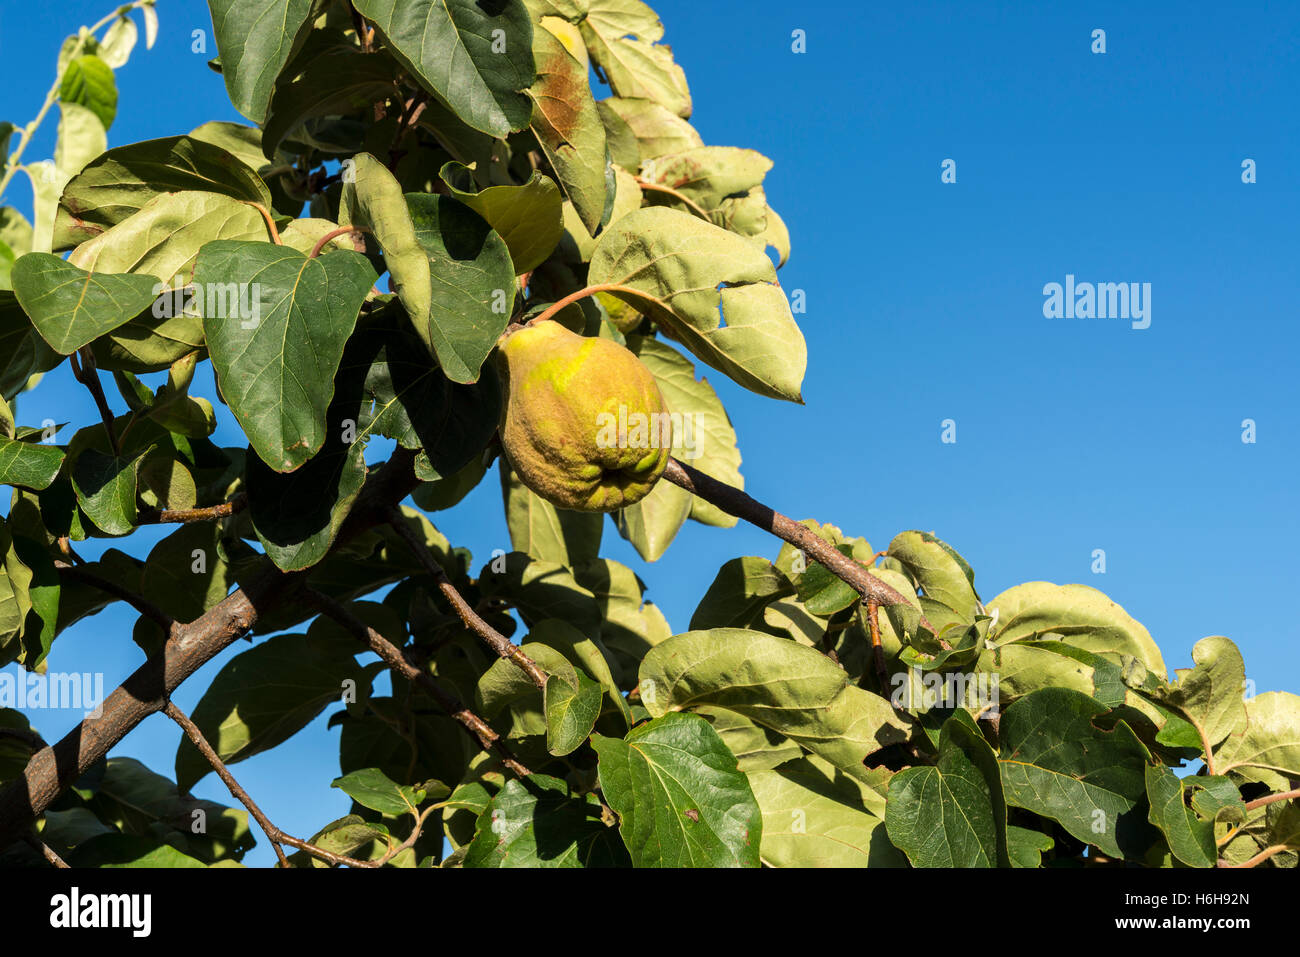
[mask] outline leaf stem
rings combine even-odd
[[[359,235],[371,232],[368,228],[355,226],[343,226],[328,232],[317,241],[309,254],[309,258],[313,259],[317,258],[326,244],[331,240],[341,235],[349,233],[355,233]],[[361,241],[364,249],[364,238]]]
[[[638,291],[618,284],[596,284],[584,288],[566,296],[550,306],[537,316],[529,320],[526,325],[537,324],[552,318],[563,309],[577,301],[600,292],[624,292],[639,295]]]
[[[270,211],[260,203],[249,200],[241,200],[241,202],[254,208],[261,214],[266,224],[272,240],[276,245],[283,245],[283,243]]]
[[[644,190],[659,192],[669,195],[687,205],[694,214],[708,222],[712,222],[711,216],[701,207],[684,194],[679,191],[668,186],[637,178],[635,183]]]

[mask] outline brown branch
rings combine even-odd
[[[422,688],[486,750],[495,750],[509,769],[521,777],[531,774],[530,770],[517,760],[500,736],[482,719],[462,703],[456,695],[447,690],[425,671],[415,666],[400,649],[338,602],[318,591],[307,589],[305,595],[317,608],[377,654],[388,667]]]
[[[438,563],[425,544],[408,524],[400,511],[393,507],[388,511],[388,522],[410,547],[421,564],[437,584],[439,589],[468,628],[477,635],[500,657],[510,660],[523,671],[539,689],[544,689],[548,677],[528,655],[478,615],[456,589],[444,570]]]
[[[881,579],[869,573],[865,567],[840,552],[805,526],[759,502],[744,492],[709,476],[675,459],[670,459],[663,474],[663,478],[720,508],[727,513],[742,519],[800,549],[809,557],[823,566],[857,591],[868,604],[911,606],[907,599]],[[937,631],[922,613],[919,623],[937,636]]]
[[[281,844],[274,835],[280,830],[273,825],[247,792],[238,783],[200,730],[187,715],[168,700],[163,709],[166,715],[178,724],[226,785],[231,794],[245,806],[266,834],[282,867],[287,867],[288,863]]]
[[[241,512],[247,505],[247,495],[240,493],[229,501],[208,507],[184,509],[169,509],[141,512],[138,517],[138,524],[189,524],[219,520]]]
[[[889,677],[884,654],[879,625],[879,603],[873,599],[867,599],[866,604],[875,670],[880,681],[882,695],[889,686]]]
[[[33,834],[29,833],[24,835],[23,839],[32,847],[40,852],[50,864],[57,868],[64,869],[71,869],[69,865],[51,848]]]
[[[290,867],[281,845],[287,844],[332,864],[371,869],[381,867],[398,854],[410,847],[418,840],[427,816],[442,805],[434,805],[417,814],[411,834],[400,845],[390,847],[379,860],[365,861],[334,853],[288,834],[271,822],[244,788],[240,786],[203,734],[190,718],[168,700],[163,711],[178,724],[221,778],[232,795],[244,805],[266,834],[277,856],[280,867]]]
[[[60,560],[54,560],[55,566],[60,573],[113,596],[131,605],[142,615],[157,623],[169,637],[175,634],[178,626],[174,619],[145,598],[108,580],[87,571],[84,567],[69,564]]]
[[[0,792],[0,849],[12,842],[66,789],[148,716],[162,710],[170,696],[192,673],[250,630],[260,616],[287,595],[305,573],[284,574],[267,563],[261,572],[194,622],[178,626],[159,654],[149,659],[103,701],[100,717],[88,717],[55,744],[34,754],[23,771]],[[368,476],[363,490],[335,540],[336,549],[360,533],[386,520],[386,507],[405,498],[419,484],[413,469],[414,453],[398,448],[376,475]]]
[[[102,419],[113,455],[118,458],[121,454],[119,441],[114,428],[114,416],[107,402],[97,371],[93,355],[87,346],[69,356],[71,366],[75,379],[85,385],[92,395]],[[77,360],[79,353],[85,365]]]

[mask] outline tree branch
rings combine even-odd
[[[498,655],[511,661],[528,675],[538,689],[544,689],[548,677],[528,655],[478,615],[455,588],[444,570],[438,563],[425,544],[406,522],[404,516],[394,507],[388,511],[388,522],[410,547],[421,564],[435,581],[438,587],[468,628],[477,635]]]
[[[189,524],[219,520],[241,512],[247,505],[247,495],[240,493],[229,501],[208,507],[170,510],[169,509],[141,512],[138,516],[138,524]]]
[[[532,772],[519,761],[498,734],[482,719],[461,702],[455,694],[447,690],[425,671],[413,665],[404,652],[356,616],[339,602],[313,589],[307,589],[305,595],[323,614],[332,619],[378,655],[388,667],[423,688],[444,711],[462,725],[485,750],[496,750],[506,766],[518,776],[528,776]]]
[[[744,492],[709,476],[675,459],[670,459],[662,478],[694,494],[727,512],[752,524],[795,546],[857,591],[868,604],[911,606],[904,596],[801,524],[759,502]],[[920,625],[936,635],[937,631],[922,613]]]
[[[199,729],[188,716],[168,700],[163,710],[185,733],[226,785],[231,794],[245,806],[266,834],[282,867],[289,866],[281,845],[274,835],[280,831],[273,825],[250,796],[238,783]]]
[[[120,457],[120,447],[113,423],[114,416],[107,402],[97,371],[94,359],[89,347],[84,347],[69,356],[71,367],[75,378],[89,390],[96,404],[105,428],[110,447],[115,457]],[[84,366],[78,359],[78,355],[82,355]]]
[[[58,795],[101,759],[146,717],[163,709],[170,696],[192,673],[251,629],[260,616],[287,595],[306,573],[284,574],[268,563],[261,572],[194,622],[176,626],[161,652],[141,666],[103,701],[100,717],[88,717],[53,746],[46,747],[32,756],[22,774],[0,791],[0,848],[6,847],[49,807]],[[335,549],[359,533],[385,521],[388,507],[406,497],[419,483],[413,471],[414,453],[399,447],[374,476],[368,476],[363,490],[336,538]]]

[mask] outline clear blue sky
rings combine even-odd
[[[803,407],[757,398],[710,371],[739,432],[750,492],[791,515],[831,521],[883,548],[901,529],[933,530],[970,560],[985,600],[1021,581],[1082,582],[1103,589],[1152,631],[1171,666],[1190,666],[1190,648],[1202,636],[1225,633],[1239,644],[1259,689],[1300,690],[1292,600],[1296,593],[1298,280],[1300,201],[1296,181],[1300,6],[1284,3],[1065,4],[657,2],[696,101],[695,124],[708,144],[752,146],[776,161],[766,191],[789,225],[795,249],[781,284],[806,291],[809,367]],[[194,0],[160,0],[160,42],[119,72],[120,110],[109,145],[183,132],[208,119],[236,119],[220,80],[190,48],[192,29],[211,30],[206,5]],[[303,836],[348,810],[348,798],[327,786],[337,773],[336,736],[321,719],[289,743],[232,769],[278,825]],[[5,66],[7,120],[24,123],[40,107],[62,37],[108,12],[112,4],[79,0],[44,8],[0,0],[0,60]],[[605,554],[634,566],[679,631],[723,560],[742,554],[775,555],[775,543],[755,530],[688,526],[663,561],[648,567],[609,529]],[[1152,325],[1143,331],[1117,320],[1043,318],[1044,284],[1076,280],[1151,283]],[[112,610],[60,637],[49,660],[54,670],[102,670],[111,688],[143,660],[130,639],[131,616]],[[496,481],[489,479],[457,511],[435,517],[439,528],[482,560],[507,541]],[[22,403],[22,420],[94,421],[93,407],[63,370]],[[179,730],[155,715],[117,748],[170,776]],[[229,653],[193,677],[175,698],[188,709]],[[52,741],[80,716],[46,711],[33,718]],[[223,785],[210,774],[196,793],[227,802]],[[807,53],[791,53],[791,30],[807,31]],[[1242,444],[1241,421],[1256,420],[1258,443]],[[1257,161],[1258,183],[1241,183],[1243,159]],[[1094,28],[1106,30],[1107,53],[1089,52]],[[1094,548],[1107,552],[1106,575],[1090,572]],[[956,420],[957,443],[940,442],[942,420]],[[956,160],[957,183],[940,183],[942,161]],[[216,440],[239,441],[228,413]],[[273,860],[262,837],[249,863]],[[52,130],[27,155],[49,156]],[[141,557],[155,538],[139,534]]]

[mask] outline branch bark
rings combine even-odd
[[[172,692],[195,671],[251,628],[261,614],[287,595],[307,573],[286,574],[268,565],[264,570],[194,622],[175,626],[161,653],[147,661],[108,696],[98,717],[88,717],[53,746],[47,746],[32,756],[22,774],[0,793],[0,849],[9,845],[67,788],[149,715],[163,710]],[[387,463],[370,477],[335,542],[336,548],[361,532],[387,520],[387,508],[406,497],[418,484],[413,471],[414,453],[398,448]],[[81,570],[60,568],[61,575]],[[113,594],[129,599],[114,586]]]
[[[759,502],[744,492],[709,476],[675,459],[670,459],[663,475],[664,479],[694,494],[727,512],[750,523],[801,549],[808,557],[822,565],[859,593],[869,605],[910,605],[904,596],[801,524]],[[937,629],[921,614],[920,625],[937,635]]]
[[[421,687],[486,750],[495,750],[509,769],[521,778],[532,772],[519,761],[498,734],[481,718],[461,702],[455,694],[447,690],[430,675],[410,662],[404,653],[381,634],[353,614],[343,605],[322,593],[308,589],[307,598],[324,614],[332,619],[377,654],[389,668]]]
[[[544,689],[547,676],[528,655],[478,615],[457,591],[444,570],[438,563],[425,544],[407,523],[401,513],[394,506],[388,513],[388,522],[412,550],[421,564],[435,581],[438,587],[468,628],[481,638],[498,655],[511,661],[523,671],[539,689]]]

